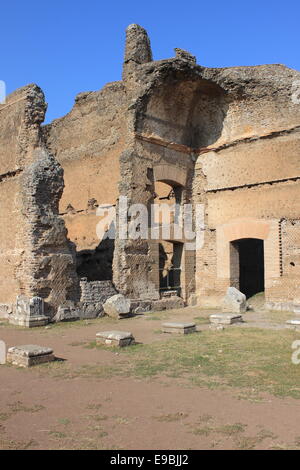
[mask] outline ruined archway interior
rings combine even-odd
[[[166,141],[178,143],[197,149],[210,145],[217,141],[222,132],[224,119],[228,109],[228,104],[225,97],[224,91],[214,83],[201,79],[195,75],[190,78],[184,77],[178,72],[169,75],[165,80],[163,86],[158,86],[152,93],[150,99],[144,104],[144,108],[138,115],[136,131],[145,135],[158,136]]]

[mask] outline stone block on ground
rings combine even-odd
[[[116,346],[123,347],[135,344],[135,340],[132,334],[133,333],[128,332],[112,330],[113,331],[108,331],[98,332],[96,335],[96,339],[97,343],[99,343],[111,346]]]
[[[29,367],[40,364],[53,361],[55,357],[51,348],[35,345],[22,345],[9,348],[7,352],[7,362],[20,367]]]
[[[121,294],[117,294],[107,299],[103,306],[104,311],[107,315],[112,317],[115,318],[122,318],[130,316],[130,310],[131,304],[130,300]]]
[[[223,312],[234,313],[241,313],[246,312],[247,308],[246,296],[244,294],[234,287],[229,287],[227,290],[226,294],[222,301],[222,310]]]
[[[222,314],[214,314],[210,315],[209,320],[210,318],[210,323],[216,325],[228,325],[240,322],[244,322],[243,321],[242,315],[221,313]]]
[[[286,321],[286,327],[294,330],[300,330],[300,319],[298,318],[296,319],[291,319]]]
[[[195,323],[191,322],[190,323],[184,322],[166,322],[162,324],[162,330],[164,333],[179,334],[187,334],[196,332],[196,327]]]

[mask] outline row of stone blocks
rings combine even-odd
[[[52,349],[45,347],[34,345],[23,345],[9,348],[7,355],[7,362],[20,367],[27,367],[53,361],[55,357]],[[124,347],[136,344],[135,338],[131,332],[113,330],[109,331],[98,332],[96,335],[96,343],[111,346]],[[162,324],[162,331],[166,333],[183,335],[193,333],[197,331],[196,324],[192,322],[167,322]],[[242,316],[235,314],[214,314],[210,316],[210,321],[212,325],[228,325],[242,321]]]

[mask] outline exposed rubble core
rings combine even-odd
[[[229,286],[241,290],[248,297],[264,290],[267,308],[295,310],[300,304],[300,172],[300,105],[293,98],[294,83],[300,80],[300,72],[279,64],[248,67],[208,68],[197,65],[195,56],[177,47],[174,58],[154,62],[147,32],[138,25],[130,25],[127,30],[122,81],[107,84],[101,91],[79,93],[69,114],[42,127],[46,108],[43,92],[34,84],[15,91],[0,108],[0,198],[2,223],[0,227],[0,316],[9,317],[15,311],[17,296],[40,297],[45,301],[45,313],[50,319],[88,318],[104,314],[103,303],[118,292],[130,299],[133,312],[193,303],[202,306],[220,306]],[[175,236],[174,230],[166,239],[157,221],[157,238],[137,236],[134,240],[121,237],[118,223],[122,212],[121,197],[126,197],[129,205],[141,204],[150,209],[153,203],[191,205],[193,209],[193,229],[198,230],[196,215],[198,204],[204,208],[204,224],[201,228],[202,243],[189,250],[187,235]],[[98,238],[97,226],[103,217],[97,210],[104,206],[116,211],[116,239]]]

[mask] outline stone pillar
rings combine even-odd
[[[152,54],[150,42],[148,35],[145,29],[140,26],[136,24],[132,24],[127,27],[126,32],[126,41],[124,62],[123,69],[123,80],[126,80],[131,74],[134,70],[135,66],[146,63],[152,61]]]

